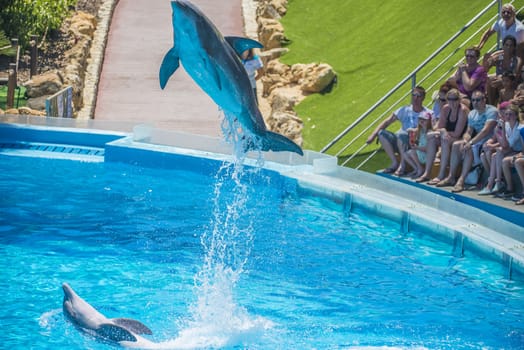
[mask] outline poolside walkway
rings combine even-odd
[[[215,136],[221,135],[220,123],[222,119],[216,105],[187,74],[182,67],[172,76],[164,91],[159,88],[158,71],[164,55],[173,45],[173,33],[171,21],[171,7],[169,1],[151,0],[119,0],[114,10],[108,36],[98,88],[94,119],[115,122],[130,122],[136,124],[148,123],[157,128],[174,130],[196,134]],[[241,0],[192,0],[215,24],[224,35],[243,35],[243,25]]]

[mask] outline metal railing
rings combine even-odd
[[[502,0],[493,0],[456,33],[451,37],[417,67],[360,116],[351,123],[348,127],[319,151],[325,153],[336,145],[341,148],[334,155],[340,158],[347,150],[358,142],[362,144],[340,164],[345,166],[356,157],[361,155],[363,150],[368,147],[372,147],[365,142],[372,128],[402,104],[411,93],[412,88],[423,83],[427,83],[426,90],[430,91],[445,81],[463,59],[462,50],[475,39],[498,18],[502,4]],[[486,20],[477,30],[461,42],[439,61],[435,62],[437,57],[450,47],[451,43],[457,43],[459,38],[463,38],[466,30],[481,19]],[[354,130],[377,111],[381,107],[388,107],[381,113],[375,119],[364,127],[346,143],[340,147],[341,142],[346,139],[350,132]],[[376,148],[361,162],[354,168],[359,169],[380,151]],[[497,15],[487,17],[487,12],[497,5]],[[424,69],[431,69],[424,76],[417,80],[417,75]],[[404,87],[408,82],[412,82],[409,87]],[[396,101],[390,101],[400,94]],[[451,67],[446,71],[445,66]],[[403,86],[406,91],[402,93]],[[387,102],[389,105],[384,106]]]

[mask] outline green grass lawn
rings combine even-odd
[[[304,148],[319,150],[351,123],[454,34],[460,30],[475,14],[488,5],[490,1],[440,0],[399,0],[391,1],[369,0],[365,1],[357,0],[289,0],[287,13],[282,20],[286,37],[292,41],[288,46],[291,51],[281,59],[286,64],[318,62],[329,63],[338,74],[338,83],[330,93],[312,95],[297,106],[296,111],[304,122]],[[472,33],[489,18],[485,16],[486,20],[467,31]],[[476,44],[480,38],[480,33],[471,40],[470,44]],[[458,60],[463,54],[463,48],[457,50]],[[493,35],[485,48],[495,43]],[[489,15],[494,16],[497,9],[493,9]],[[410,90],[408,84],[402,93]],[[446,51],[453,51],[458,44]],[[429,96],[425,102],[430,103]]]

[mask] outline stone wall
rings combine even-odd
[[[64,27],[72,41],[72,46],[64,55],[64,66],[59,70],[47,71],[34,76],[29,80],[22,84],[26,89],[26,93],[28,97],[27,107],[15,109],[9,109],[4,113],[13,114],[22,114],[45,115],[45,107],[46,99],[52,95],[58,92],[67,86],[72,86],[73,90],[73,110],[76,112],[82,108],[84,102],[83,97],[85,74],[87,68],[91,45],[97,25],[96,18],[92,15],[79,11],[65,21]]]

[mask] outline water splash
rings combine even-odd
[[[196,302],[190,307],[190,318],[176,340],[167,343],[171,346],[178,348],[199,348],[232,346],[244,343],[259,336],[266,330],[274,326],[272,322],[262,317],[250,315],[245,308],[237,304],[235,297],[235,289],[250,255],[254,237],[254,213],[252,213],[248,202],[252,195],[248,179],[260,171],[260,168],[244,168],[247,144],[257,140],[243,133],[240,126],[235,122],[230,125],[226,122],[223,126],[224,135],[234,144],[235,154],[235,161],[231,163],[224,163],[215,176],[215,182],[212,219],[209,226],[201,236],[201,243],[204,249],[204,262],[202,268],[195,277]],[[262,155],[259,151],[258,164],[262,163]]]

